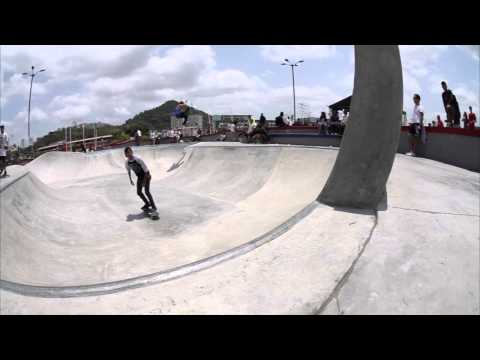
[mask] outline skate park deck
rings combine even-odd
[[[134,147],[135,153],[144,159],[152,173],[151,192],[157,204],[161,219],[154,221],[142,215],[140,201],[126,174],[122,149],[89,154],[49,152],[26,166],[9,167],[10,177],[1,180],[1,290],[2,313],[387,313],[466,313],[478,312],[479,227],[478,174],[434,161],[397,155],[387,187],[389,196],[386,210],[377,212],[334,208],[318,203],[316,199],[334,164],[338,150],[331,148],[276,145],[250,145],[230,143],[202,143],[190,146],[180,144]],[[457,295],[450,292],[453,285]]]

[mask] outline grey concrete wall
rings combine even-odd
[[[442,162],[473,171],[480,171],[480,137],[459,135],[460,134],[436,133],[427,133],[427,139],[426,144],[418,143],[416,150],[418,156]],[[409,152],[408,133],[402,130],[400,138],[398,150],[399,154]]]
[[[301,145],[310,146],[330,146],[339,147],[341,142],[341,136],[322,136],[314,134],[305,135],[295,134],[283,134],[281,135],[269,135],[270,139],[270,143],[279,144]]]
[[[480,137],[466,136],[457,134],[435,133],[429,133],[427,139],[427,144],[418,144],[417,149],[418,156],[460,167],[469,170],[480,172]],[[271,143],[280,144],[284,144],[314,146],[330,146],[339,147],[341,143],[341,137],[331,137],[319,136],[315,134],[305,135],[289,134],[291,135],[270,135]],[[408,144],[408,133],[402,130],[397,152],[404,154],[409,151]]]

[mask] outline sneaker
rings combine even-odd
[[[146,211],[148,211],[149,207],[149,205],[144,205],[141,209],[141,210]]]

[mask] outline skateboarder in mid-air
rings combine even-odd
[[[190,109],[189,106],[182,101],[180,101],[177,106],[175,110],[175,117],[184,119],[182,125],[185,126],[188,120],[188,117]]]
[[[127,160],[125,165],[129,176],[131,185],[134,185],[131,175],[131,171],[133,170],[137,176],[137,192],[138,196],[142,199],[145,204],[141,209],[146,212],[156,212],[156,207],[153,199],[150,193],[149,189],[150,187],[151,175],[145,163],[142,159],[138,157],[133,155],[133,151],[130,147],[126,147],[124,151]],[[148,198],[148,200],[142,192],[142,188],[145,188],[145,193]]]

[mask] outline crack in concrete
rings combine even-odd
[[[379,212],[375,211],[375,219],[374,224],[371,230],[369,235],[363,245],[362,248],[355,259],[352,263],[349,268],[342,277],[326,300],[322,303],[318,310],[312,312],[315,315],[321,315],[325,311],[326,307],[330,304],[333,299],[335,299],[337,304],[337,309],[340,315],[343,315],[343,311],[341,311],[339,303],[338,296],[341,290],[348,280],[353,271],[356,264],[361,257],[371,239],[376,228],[378,224],[378,213]]]
[[[340,302],[338,297],[339,296],[335,297],[337,308],[337,315],[344,315],[344,311],[341,308]]]
[[[413,208],[408,208],[398,207],[392,206],[392,208],[397,209],[412,211],[420,212],[425,213],[435,214],[448,215],[463,216],[476,217],[480,217],[480,215],[470,214],[457,213],[441,212],[426,210],[417,209]]]

